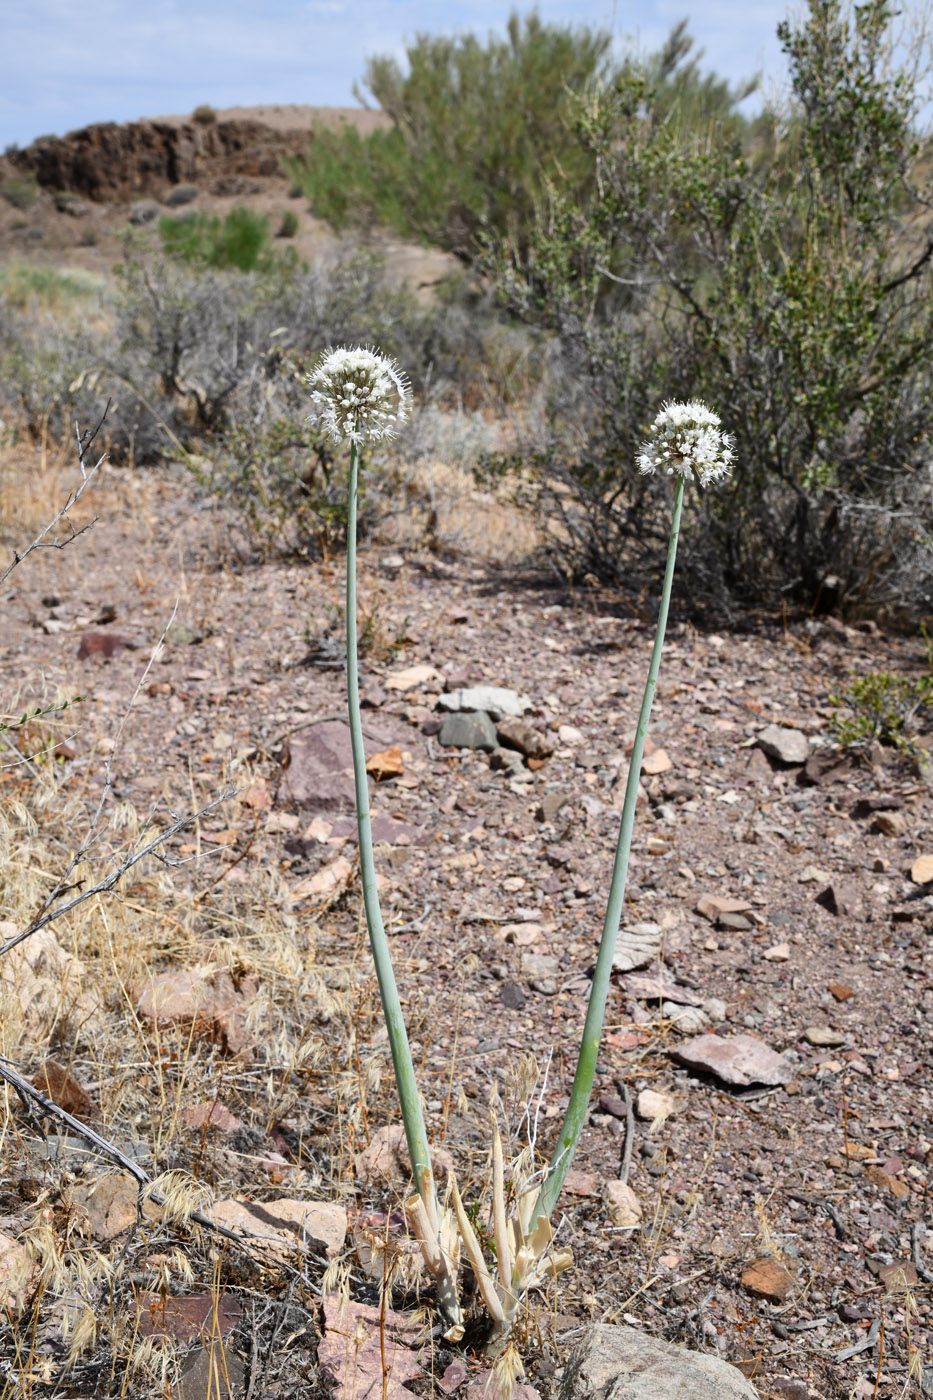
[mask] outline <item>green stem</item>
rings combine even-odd
[[[669,546],[656,634],[633,746],[610,889],[599,950],[588,1004],[577,1067],[569,1103],[547,1174],[536,1202],[529,1227],[529,1235],[541,1219],[549,1219],[570,1165],[583,1125],[595,1076],[598,1052],[623,905],[644,748],[657,681],[667,621],[679,533],[685,478],[678,476]]]
[[[356,550],[358,482],[358,447],[354,442],[351,447],[347,556],[346,612],[348,707],[355,785],[359,843],[359,854],[365,912],[411,1161],[417,1190],[430,1214],[437,1218],[437,1205],[426,1132],[413,1063],[379,903],[374,861],[368,785],[360,714],[356,606]]]

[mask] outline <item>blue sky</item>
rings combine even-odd
[[[63,133],[91,122],[188,112],[204,101],[218,107],[273,102],[353,106],[352,84],[361,78],[368,55],[404,53],[404,45],[419,32],[476,32],[484,36],[503,27],[511,5],[485,0],[238,0],[0,0],[0,26],[7,55],[0,97],[0,149],[12,141],[24,145],[43,133]],[[537,9],[545,21],[609,28],[621,44],[629,40],[646,53],[658,48],[676,21],[688,17],[692,34],[706,52],[706,65],[736,82],[759,69],[779,80],[783,67],[774,29],[788,10],[784,0],[645,0],[542,0]]]

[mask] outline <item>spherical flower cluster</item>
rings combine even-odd
[[[727,477],[732,470],[734,441],[731,435],[721,432],[719,417],[700,401],[693,400],[687,403],[673,402],[666,403],[651,426],[649,439],[643,445],[636,462],[642,474],[652,474],[660,470],[669,475],[679,474],[690,481],[695,473],[702,486]]]
[[[411,392],[408,382],[394,361],[372,349],[357,347],[326,350],[307,379],[314,409],[307,421],[319,426],[336,441],[349,441],[358,445],[366,441],[376,442],[393,436],[408,414]]]

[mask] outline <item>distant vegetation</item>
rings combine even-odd
[[[114,453],[145,462],[166,451],[209,458],[211,483],[250,512],[250,530],[270,541],[281,525],[308,539],[338,499],[331,456],[305,433],[302,373],[310,353],[343,339],[375,344],[396,356],[430,399],[507,420],[509,451],[483,457],[479,475],[534,510],[551,563],[565,575],[641,587],[657,579],[669,520],[666,482],[637,476],[632,461],[659,406],[666,398],[705,398],[736,437],[736,477],[714,497],[692,492],[680,560],[690,598],[727,609],[752,601],[908,621],[933,616],[933,208],[912,51],[892,44],[893,16],[885,0],[811,0],[802,18],[778,28],[793,87],[786,109],[744,119],[738,90],[701,68],[683,24],[658,53],[641,60],[615,54],[605,33],[512,16],[504,38],[419,36],[404,67],[389,57],[370,60],[365,81],[393,125],[364,138],[347,127],[318,132],[305,157],[287,166],[318,214],[356,235],[378,225],[437,244],[462,260],[463,280],[437,288],[431,306],[388,292],[366,257],[309,271],[286,243],[297,227],[287,214],[275,232],[256,210],[162,219],[158,232],[128,244],[113,345],[31,325],[12,281],[0,301],[0,395],[29,423],[69,424],[75,411],[91,418],[118,383],[110,429]]]
[[[242,272],[254,271],[271,258],[269,218],[246,207],[235,207],[222,219],[201,213],[192,213],[176,217],[163,217],[159,224],[159,233],[166,252],[193,264],[213,268],[234,268]]]
[[[394,125],[364,139],[349,130],[318,134],[305,159],[288,166],[318,212],[339,227],[375,219],[448,248],[490,276],[509,311],[553,337],[547,421],[509,458],[487,462],[487,475],[509,480],[553,527],[553,549],[569,572],[625,582],[635,567],[656,568],[665,535],[664,484],[636,479],[630,463],[658,405],[664,398],[706,397],[736,436],[739,467],[731,490],[697,506],[684,560],[696,594],[818,604],[831,593],[847,611],[906,617],[933,613],[933,506],[930,465],[933,418],[933,242],[918,120],[915,54],[894,42],[894,12],[884,0],[849,7],[838,0],[811,0],[804,18],[778,27],[793,86],[788,110],[745,121],[727,84],[700,71],[683,25],[654,58],[614,60],[605,35],[511,17],[506,40],[418,38],[409,50],[407,73],[391,58],[370,60],[365,82]]]

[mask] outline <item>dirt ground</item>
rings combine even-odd
[[[832,754],[830,695],[854,669],[919,670],[921,645],[823,619],[754,617],[729,635],[678,621],[676,600],[650,732],[670,763],[643,783],[623,924],[660,924],[664,949],[651,968],[614,977],[593,1109],[560,1203],[558,1241],[573,1248],[576,1264],[540,1302],[524,1346],[530,1378],[547,1397],[569,1347],[589,1320],[623,1321],[736,1363],[764,1397],[899,1397],[933,1393],[930,1211],[933,995],[933,898],[909,873],[933,848],[929,778],[892,749],[816,772],[766,758],[755,738],[768,723],[800,730],[818,754]],[[107,471],[94,491],[95,527],[64,550],[33,554],[6,581],[0,671],[5,710],[80,694],[56,781],[63,801],[91,802],[111,752],[115,805],[167,818],[234,786],[240,791],[173,843],[180,866],[158,888],[182,933],[144,946],[150,973],[193,966],[233,941],[253,989],[274,978],[282,1025],[307,1017],[315,1050],[285,1101],[264,1098],[279,1052],[275,1023],[231,1060],[215,1042],[186,1041],[186,1075],[144,1026],[125,1050],[134,1063],[147,1043],[184,1104],[198,1062],[200,1093],[227,1106],[252,1144],[218,1128],[211,1153],[198,1153],[180,1126],[162,1141],[157,1165],[194,1165],[217,1194],[340,1199],[351,1213],[391,1211],[403,1186],[368,1181],[356,1155],[396,1113],[362,918],[349,807],[294,802],[302,744],[317,725],[342,717],[345,689],[339,654],[342,563],[236,567],[222,560],[223,521],[172,474]],[[569,593],[517,566],[375,545],[363,550],[362,604],[371,645],[363,662],[367,725],[380,747],[400,746],[404,773],[373,788],[383,900],[432,1135],[479,1194],[488,1152],[488,1103],[495,1087],[506,1102],[528,1051],[537,1060],[538,1150],[546,1155],[570,1086],[614,850],[625,768],[654,629],[651,606],[601,589]],[[434,706],[444,687],[485,682],[527,694],[530,720],[555,750],[532,769],[495,771],[483,752],[440,748]],[[751,1035],[787,1058],[792,1076],[777,1088],[738,1088],[681,1066],[673,1056],[689,1037],[659,1003],[706,1004],[717,1036]],[[14,1224],[49,1195],[24,1127],[21,1154],[7,1154],[3,1211]],[[109,1082],[97,1048],[80,1035],[67,1049],[70,1072],[104,1102]],[[604,1185],[627,1174],[643,1213],[636,1229],[611,1224]],[[259,952],[268,931],[300,951],[301,968],[271,971]],[[139,923],[154,886],[132,878],[109,903]],[[672,1098],[662,1123],[625,1111],[645,1088]],[[359,1302],[373,1302],[373,1286],[350,1251],[344,1284]],[[274,1394],[313,1393],[313,1345],[291,1339],[281,1355],[304,1357],[304,1387]],[[120,728],[145,666],[174,609],[174,629]],[[114,1101],[107,1130],[121,1138],[146,1136]],[[393,690],[392,680],[417,664],[435,669],[423,683]],[[19,769],[5,789],[28,802],[33,777]],[[736,902],[720,918],[697,910],[708,895]],[[30,1073],[50,1049],[37,1044],[18,1051]],[[340,856],[353,874],[325,889]],[[288,1290],[274,1275],[263,1284],[271,1299]],[[94,960],[86,931],[76,949]]]

